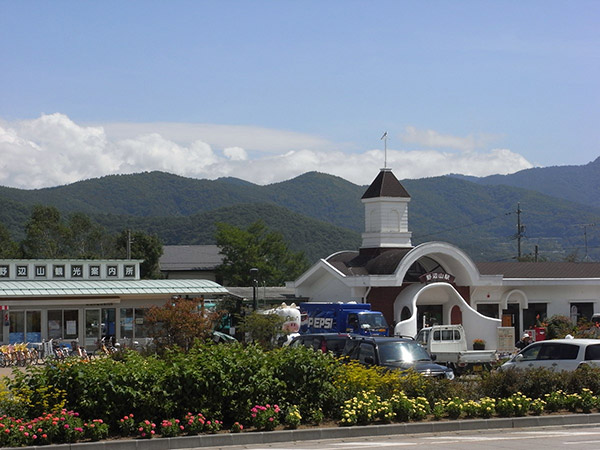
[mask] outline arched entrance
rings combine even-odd
[[[500,324],[500,320],[486,317],[474,310],[462,297],[452,285],[448,283],[439,282],[426,285],[416,284],[409,286],[398,295],[394,303],[394,312],[397,323],[394,331],[395,335],[415,336],[422,327],[421,322],[423,318],[418,314],[419,310],[440,311],[441,320],[438,324],[460,324],[464,325],[467,342],[472,342],[475,338],[485,340],[493,349],[497,342],[497,328]],[[414,314],[407,320],[402,320],[401,312],[404,307],[411,309]]]

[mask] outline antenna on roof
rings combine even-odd
[[[380,140],[384,140],[384,169],[387,168],[387,143],[388,135],[387,130],[380,139]]]
[[[592,260],[591,259],[588,254],[587,228],[589,227],[596,226],[599,224],[595,223],[590,223],[586,224],[579,224],[576,226],[583,227],[584,231],[584,238],[585,252],[585,256],[583,260],[583,261],[587,262]]]

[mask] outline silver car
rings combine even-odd
[[[542,367],[554,370],[560,370],[573,371],[585,364],[600,367],[600,340],[594,339],[557,339],[537,342],[531,344],[523,349],[500,367],[499,370],[506,370],[511,368],[520,369],[530,369]]]

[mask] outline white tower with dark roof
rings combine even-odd
[[[383,168],[364,194],[361,200],[365,206],[365,231],[362,235],[362,248],[403,248],[412,247],[411,240],[411,234],[408,230],[408,204],[411,197],[389,168]]]

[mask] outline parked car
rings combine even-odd
[[[351,360],[355,360],[366,365],[377,365],[392,369],[406,370],[411,369],[425,376],[442,377],[449,379],[455,379],[453,370],[445,366],[434,363],[427,351],[413,339],[396,337],[364,337],[354,336],[347,340],[343,353],[343,356]]]
[[[554,370],[562,370],[571,371],[575,370],[583,365],[588,365],[600,367],[600,340],[594,339],[556,339],[536,342],[526,347],[501,366],[498,370],[519,369],[530,369],[542,367]]]
[[[288,345],[291,347],[304,346],[308,348],[312,348],[314,350],[319,350],[324,353],[331,351],[335,357],[341,356],[347,341],[350,337],[350,335],[345,333],[310,333],[306,334],[302,334],[294,337]]]

